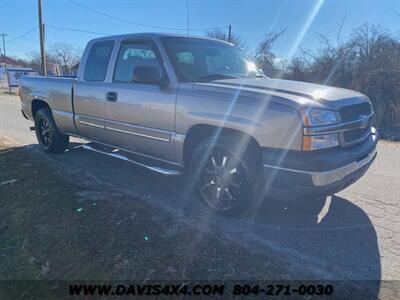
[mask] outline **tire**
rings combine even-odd
[[[42,108],[36,113],[35,118],[35,130],[37,139],[41,147],[45,152],[50,153],[59,153],[64,152],[68,148],[69,142],[69,136],[61,134],[58,129],[55,123],[50,108]]]
[[[191,157],[189,168],[191,179],[196,181],[196,189],[199,196],[203,203],[207,205],[212,211],[217,213],[232,216],[241,215],[246,213],[256,206],[263,197],[262,186],[263,179],[262,170],[262,164],[254,146],[250,145],[244,150],[240,150],[240,145],[245,144],[241,138],[225,137],[220,137],[215,143],[215,137],[208,138],[201,142],[195,149]]]

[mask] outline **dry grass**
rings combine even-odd
[[[251,279],[284,278],[288,267],[283,264],[278,257],[271,258],[268,253],[250,252],[235,243],[224,240],[217,228],[212,233],[204,234],[193,228],[178,228],[174,217],[156,210],[150,203],[140,199],[135,199],[111,188],[97,185],[87,186],[78,174],[74,174],[74,182],[68,179],[67,170],[62,170],[64,177],[58,169],[42,159],[29,148],[16,148],[0,138],[0,280],[105,280],[176,280],[199,279],[211,280],[216,279]]]

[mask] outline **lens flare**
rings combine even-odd
[[[248,61],[247,64],[247,69],[249,73],[256,72],[257,72],[257,67],[255,63],[250,61]]]

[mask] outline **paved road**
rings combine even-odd
[[[225,233],[227,239],[235,240],[252,251],[272,251],[285,258],[294,270],[303,270],[314,279],[331,279],[400,280],[400,206],[400,143],[380,141],[378,147],[379,153],[376,162],[364,177],[358,182],[339,194],[320,203],[311,200],[301,205],[288,204],[283,201],[266,201],[254,215],[249,218],[226,219],[204,216],[196,206],[188,208],[186,204],[188,195],[182,186],[187,186],[182,178],[161,177],[124,162],[118,161],[78,148],[61,155],[40,155],[45,159],[56,160],[66,167],[75,169],[79,172],[84,172],[96,179],[96,183],[105,182],[116,186],[123,192],[135,193],[161,207],[165,213],[176,214],[177,226],[197,226],[206,232],[216,226]],[[36,144],[34,133],[28,130],[31,123],[23,119],[19,110],[19,97],[0,95],[0,135],[10,139],[20,145]],[[305,274],[300,272],[290,277],[297,278]]]

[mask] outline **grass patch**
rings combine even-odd
[[[275,258],[268,257],[266,253],[250,252],[237,244],[224,240],[217,228],[212,233],[204,234],[193,228],[170,229],[177,226],[174,217],[158,211],[148,202],[142,199],[135,199],[112,188],[94,184],[88,185],[79,173],[70,174],[42,158],[29,148],[15,148],[0,138],[0,280],[171,280],[199,279],[203,280],[224,279],[251,279],[284,278],[288,267]]]

